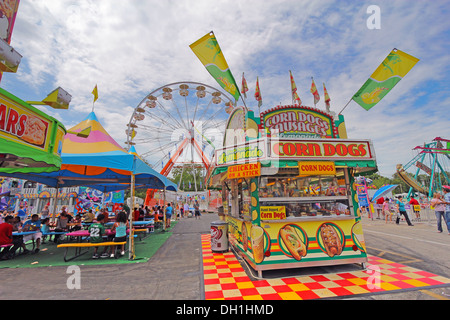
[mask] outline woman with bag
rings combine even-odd
[[[444,218],[444,222],[446,223],[448,231],[450,234],[450,229],[448,229],[448,226],[445,215],[445,202],[441,200],[441,194],[437,192],[435,192],[430,204],[435,209],[435,213],[437,221],[437,223],[438,233],[442,233],[443,229],[442,228],[442,217]]]

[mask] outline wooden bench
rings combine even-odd
[[[1,248],[8,248],[13,246],[12,242],[11,244],[8,244],[0,245],[0,257],[3,257],[3,249]]]
[[[134,231],[133,232],[138,235],[139,239],[140,242],[142,239],[142,235],[147,233],[148,231],[148,229],[134,229]]]
[[[41,242],[42,244],[45,243],[45,237],[43,236],[50,236],[50,238],[53,234],[53,236],[58,235],[64,235],[69,232],[65,231],[67,232],[57,232],[51,231],[53,232],[43,233],[42,231],[42,242]],[[58,243],[60,243],[60,237],[58,240]]]
[[[66,243],[60,244],[56,247],[59,248],[66,248],[64,256],[64,261],[67,262],[72,260],[88,252],[90,247],[111,246],[117,246],[115,251],[117,251],[119,246],[124,245],[126,244],[126,240],[125,242],[111,242],[89,243]],[[75,254],[73,257],[67,258],[67,255],[69,248],[75,248]],[[118,252],[116,252],[115,253],[116,260],[119,257]],[[83,248],[88,248],[88,250],[81,252],[82,247]]]

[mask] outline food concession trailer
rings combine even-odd
[[[336,117],[319,109],[295,105],[279,106],[261,113],[259,118],[245,107],[236,107],[229,116],[222,148],[216,150],[213,163],[208,171],[207,183],[222,189],[223,218],[228,224],[229,240],[236,253],[243,257],[261,277],[264,270],[358,263],[364,268],[367,261],[367,255],[361,223],[355,179],[357,173],[376,170],[376,160],[372,141],[347,139],[344,120],[342,114]]]

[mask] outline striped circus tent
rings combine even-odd
[[[15,174],[16,178],[25,179],[45,184],[51,187],[57,188],[77,186],[85,186],[106,192],[126,189],[130,187],[131,174],[135,174],[135,186],[143,188],[177,190],[176,185],[167,178],[156,171],[139,158],[136,153],[130,154],[115,141],[102,126],[94,112],[91,112],[86,119],[70,129],[64,139],[61,156],[62,160],[61,170],[55,172],[38,174]],[[79,137],[75,134],[91,127],[90,135],[86,138]]]

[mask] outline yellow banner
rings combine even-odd
[[[382,82],[392,77],[397,76],[403,78],[414,66],[419,60],[419,59],[412,56],[400,50],[393,50],[372,75],[371,78],[377,81]]]
[[[228,169],[227,175],[229,180],[230,179],[244,178],[260,176],[261,174],[261,164],[259,163],[255,163],[251,164],[246,164],[231,166]]]
[[[299,171],[299,175],[334,175],[336,174],[336,170],[334,162],[323,162],[303,161],[299,161],[298,163]]]
[[[286,219],[286,210],[285,206],[261,206],[260,209],[260,216],[261,220],[273,220]]]
[[[233,95],[236,100],[238,100],[240,95],[236,82],[231,72],[216,38],[212,31],[190,45],[191,49],[212,76],[226,91]]]

